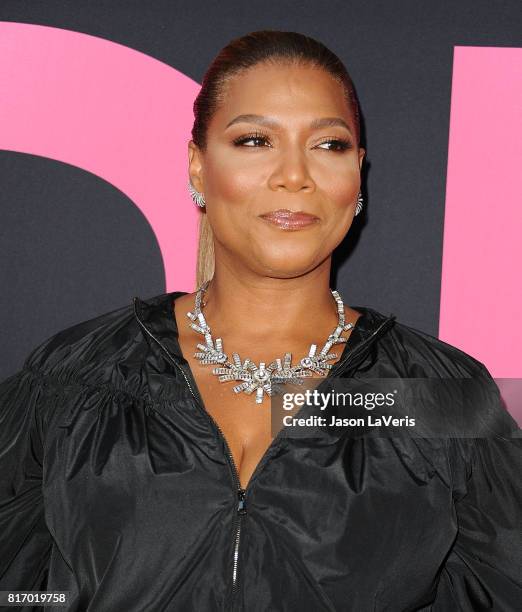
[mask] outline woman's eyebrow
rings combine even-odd
[[[234,118],[226,125],[225,129],[236,123],[243,122],[255,123],[266,127],[276,129],[282,126],[278,123],[275,119],[261,115],[255,114],[242,114]],[[323,118],[314,119],[309,125],[310,129],[318,129],[328,127],[340,126],[345,128],[351,133],[349,125],[340,117],[325,117]]]

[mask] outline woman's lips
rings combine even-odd
[[[318,222],[320,220],[316,216],[300,211],[291,211],[282,209],[280,210],[274,211],[260,215],[261,218],[283,229],[298,229]]]

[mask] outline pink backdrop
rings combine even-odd
[[[188,176],[187,145],[193,120],[192,103],[201,86],[170,66],[125,46],[86,34],[45,26],[0,22],[0,149],[42,156],[76,166],[103,179],[123,192],[145,216],[155,234],[163,257],[167,291],[178,290],[193,291],[195,281],[197,213],[186,189]]]
[[[454,52],[444,234],[439,337],[471,354],[485,363],[494,377],[522,377],[522,235],[522,48],[455,47]]]

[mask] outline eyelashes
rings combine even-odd
[[[249,134],[239,137],[233,140],[233,144],[237,146],[241,146],[246,142],[253,140],[257,140],[268,141],[268,135],[257,132],[254,132]],[[251,148],[257,148],[256,146]]]
[[[337,138],[333,139],[327,139],[319,143],[315,146],[322,149],[322,145],[327,144],[334,144],[336,148],[332,148],[324,149],[329,151],[338,152],[342,152],[352,148],[352,144],[349,140],[341,138]]]
[[[341,138],[336,138],[334,139],[330,138],[319,143],[313,148],[323,148],[323,150],[327,150],[335,152],[344,152],[344,151],[352,148],[352,144],[349,140]],[[255,131],[249,134],[238,137],[232,141],[235,146],[243,146],[250,141],[256,141],[269,142],[269,138],[267,134]],[[333,144],[337,148],[330,148],[326,149],[321,146],[326,144]],[[249,145],[249,148],[260,148],[256,145],[253,146]]]

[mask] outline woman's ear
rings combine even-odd
[[[189,165],[188,170],[190,179],[195,189],[201,193],[204,194],[202,163],[202,155],[198,146],[191,139],[188,144],[188,153]]]
[[[359,158],[359,166],[361,170],[362,166],[363,160],[366,154],[366,150],[364,148],[360,147],[359,148],[358,152]]]

